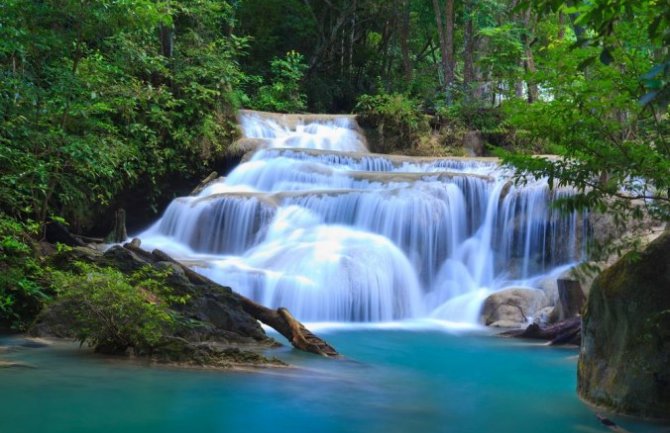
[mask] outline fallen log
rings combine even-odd
[[[86,236],[78,234],[72,234],[73,237],[77,238],[83,242],[88,243],[104,243],[104,238]]]
[[[581,340],[581,317],[575,317],[547,326],[542,326],[536,323],[531,324],[526,328],[522,330],[513,330],[505,332],[501,335],[509,337],[545,340],[549,341],[549,345],[565,345],[572,344],[579,345]]]
[[[191,192],[190,196],[195,196],[199,194],[206,186],[218,177],[218,173],[216,171],[212,171],[206,178],[202,180],[198,186]]]
[[[340,357],[339,353],[331,345],[308,330],[304,325],[294,318],[288,310],[284,308],[272,309],[261,305],[241,295],[236,294],[244,310],[257,320],[273,328],[282,335],[297,349],[327,357]],[[137,242],[132,242],[122,246],[146,260],[154,262],[162,261],[172,263],[181,268],[188,279],[195,284],[202,284],[222,287],[213,281],[197,273],[174,259],[163,251],[156,249],[150,253],[140,248]]]

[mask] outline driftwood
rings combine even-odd
[[[206,186],[218,177],[218,173],[216,171],[212,171],[206,178],[202,180],[198,186],[191,192],[190,196],[195,196],[199,194]]]
[[[86,243],[104,243],[104,238],[97,237],[93,237],[77,234],[73,234],[72,236]]]
[[[339,357],[339,353],[326,342],[312,333],[307,329],[284,308],[274,310],[261,305],[247,298],[237,294],[243,308],[246,312],[257,320],[273,328],[287,339],[297,349],[327,357]],[[146,260],[152,262],[160,261],[173,263],[182,269],[189,280],[193,283],[221,286],[180,263],[167,254],[157,248],[150,253],[139,248],[139,242],[133,242],[125,244],[125,248]]]
[[[506,332],[501,335],[511,337],[533,339],[548,340],[550,345],[567,345],[572,344],[579,345],[581,340],[581,317],[575,317],[547,326],[540,326],[539,324],[533,323],[523,330],[514,330]]]

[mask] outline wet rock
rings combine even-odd
[[[254,350],[244,350],[238,347],[223,345],[212,342],[193,343],[181,338],[176,337],[170,339],[152,352],[140,355],[147,356],[160,363],[222,368],[249,367],[277,367],[288,366],[284,362],[275,358],[268,358]]]
[[[541,309],[534,315],[533,319],[533,323],[542,326],[548,325],[548,324],[552,323],[551,319],[551,315],[555,307],[549,306],[550,307],[545,307]]]
[[[50,243],[54,244],[59,243],[70,246],[74,247],[78,246],[82,246],[85,244],[82,241],[72,235],[67,228],[62,224],[55,221],[51,220],[46,223],[46,240]]]
[[[0,360],[0,369],[7,368],[35,368],[34,366],[20,362],[19,362]]]
[[[187,323],[176,331],[175,336],[198,342],[210,340],[223,343],[254,344],[263,344],[267,347],[276,343],[267,337],[257,320],[247,313],[240,303],[240,297],[229,288],[190,278],[186,275],[183,267],[162,256],[159,252],[151,253],[138,249],[130,243],[124,247],[117,245],[110,248],[103,254],[87,247],[78,247],[63,253],[55,258],[55,262],[65,267],[73,261],[85,261],[101,266],[110,266],[128,274],[146,266],[153,266],[161,270],[170,270],[160,282],[170,288],[174,296],[185,296],[185,302],[172,305],[172,309],[181,314]],[[30,332],[34,336],[66,338],[73,338],[74,321],[68,315],[68,306],[60,302],[53,302],[42,312]],[[105,352],[114,352],[114,348],[100,348]]]
[[[130,272],[135,271],[147,265],[147,261],[134,252],[122,247],[118,245],[116,245],[106,250],[103,256],[104,256],[105,261],[99,264],[107,264],[116,268],[123,272]]]
[[[666,232],[652,243],[637,257],[630,253],[602,273],[593,283],[583,319],[583,337],[578,368],[578,390],[581,397],[590,402],[620,413],[659,418],[670,418],[670,232]]]
[[[485,300],[481,315],[481,322],[488,326],[494,325],[501,327],[518,327],[528,323],[530,319],[537,312],[550,304],[545,294],[540,290],[529,288],[509,288],[492,294]]]

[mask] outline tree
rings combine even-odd
[[[0,161],[3,169],[0,175],[0,209],[11,215],[43,222],[52,214],[63,215],[76,229],[90,225],[96,213],[111,203],[124,189],[140,185],[151,199],[161,194],[161,184],[167,175],[179,171],[183,175],[200,170],[215,152],[223,152],[235,135],[234,111],[241,98],[239,91],[242,78],[236,59],[245,42],[226,33],[231,13],[229,3],[211,0],[191,2],[141,0],[130,2],[111,2],[63,0],[44,2],[8,0],[0,4]]]
[[[670,222],[670,147],[668,134],[670,129],[663,79],[663,59],[659,60],[658,50],[667,54],[668,43],[664,36],[649,37],[670,13],[670,7],[660,8],[655,1],[638,2],[634,7],[625,2],[596,1],[574,8],[558,2],[548,2],[567,13],[580,12],[572,20],[585,28],[581,35],[596,35],[588,41],[574,33],[573,41],[551,40],[550,48],[544,51],[535,79],[552,98],[530,106],[522,106],[516,101],[510,101],[506,107],[510,116],[510,123],[534,141],[544,143],[544,148],[560,155],[556,160],[516,154],[506,154],[504,159],[516,167],[522,179],[531,176],[548,176],[551,186],[572,186],[577,194],[559,201],[559,205],[568,209],[583,208],[612,212],[621,223],[630,216],[639,218],[645,211],[659,219]],[[649,80],[653,73],[656,81],[651,92]],[[621,11],[627,19],[619,20]]]

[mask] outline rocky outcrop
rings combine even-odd
[[[262,306],[200,275],[158,250],[150,253],[139,248],[139,239],[122,246],[114,246],[103,253],[87,247],[77,247],[52,257],[53,265],[67,270],[76,260],[114,268],[129,274],[147,267],[158,268],[162,276],[160,283],[169,289],[171,294],[182,300],[168,307],[179,316],[181,325],[160,344],[147,348],[134,348],[134,353],[157,361],[178,364],[223,367],[285,365],[281,362],[258,354],[259,349],[278,345],[274,340],[268,337],[260,326],[259,321],[269,325],[287,338],[298,349],[328,357],[339,357],[336,350],[310,332],[284,309],[274,310]],[[75,338],[72,330],[76,328],[68,314],[67,304],[56,301],[43,311],[32,330],[32,334],[37,336]],[[116,348],[96,347],[96,352],[117,354]]]
[[[544,293],[540,290],[529,288],[510,288],[491,294],[485,301],[482,309],[481,318],[481,322],[488,326],[499,327],[519,327],[528,323],[530,319],[540,310],[549,305],[549,301]]]
[[[670,418],[670,232],[666,232],[647,247],[639,256],[629,253],[600,275],[592,285],[583,321],[583,337],[578,368],[578,390],[581,397],[590,402],[618,412],[646,417]]]

